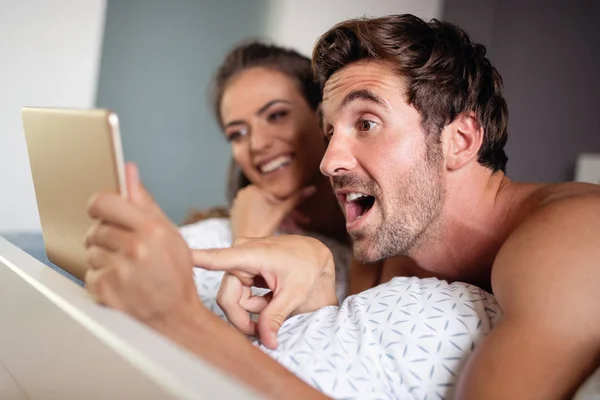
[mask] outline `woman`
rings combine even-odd
[[[254,42],[234,47],[217,71],[215,82],[214,111],[225,138],[231,144],[232,156],[228,192],[231,207],[229,212],[217,209],[191,215],[181,231],[191,248],[229,247],[238,238],[259,237],[289,233],[304,234],[318,238],[332,250],[336,263],[337,291],[340,302],[346,296],[347,272],[351,257],[345,226],[345,221],[327,178],[320,173],[319,166],[326,147],[319,123],[317,108],[321,98],[320,87],[314,82],[309,59],[292,50]],[[195,274],[202,300],[214,311],[220,313],[215,301],[223,274],[197,269]]]

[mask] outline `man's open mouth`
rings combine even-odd
[[[375,202],[375,197],[370,195],[358,192],[345,193],[344,203],[346,214],[347,223],[352,223],[356,221],[366,214],[373,206]]]

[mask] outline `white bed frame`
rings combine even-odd
[[[124,314],[95,304],[89,297],[84,289],[0,237],[0,400],[42,399],[46,400],[91,399],[156,399],[259,398],[256,394],[171,341]]]

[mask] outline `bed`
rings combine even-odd
[[[165,399],[255,397],[254,393],[169,341],[123,314],[95,305],[86,295],[81,281],[49,262],[45,254],[41,234],[6,234],[0,241],[0,314],[4,323],[0,333],[0,379],[0,399],[137,398],[158,398]],[[328,308],[289,319],[280,330],[280,346],[276,352],[260,347],[308,383],[331,396],[339,398],[405,398],[410,399],[451,398],[457,373],[477,341],[493,328],[501,313],[493,297],[469,285],[455,286],[436,280],[396,279],[387,284],[346,300],[341,308]],[[600,399],[600,372],[596,372],[578,392],[575,400]],[[391,336],[379,325],[383,322],[396,331]],[[390,300],[400,305],[393,314],[388,312]],[[439,345],[422,346],[426,341],[436,341]],[[425,290],[427,285],[435,285],[436,290]]]

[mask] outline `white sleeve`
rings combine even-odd
[[[392,281],[346,299],[341,307],[327,307],[313,313],[296,316],[287,320],[279,332],[279,347],[273,351],[259,345],[266,352],[309,384],[333,398],[424,399],[451,399],[457,376],[477,342],[490,332],[500,316],[500,310],[493,296],[476,287],[462,283],[449,283],[435,279],[395,278]]]
[[[190,248],[195,249],[226,248],[231,246],[232,242],[232,237],[229,219],[223,218],[212,218],[197,223],[184,226],[180,228],[180,233]],[[199,296],[203,304],[211,311],[226,321],[226,318],[223,312],[216,302],[217,295],[224,273],[220,271],[208,271],[201,268],[194,268],[194,278]]]
[[[179,228],[180,233],[190,248],[197,249],[224,248],[231,246],[233,241],[229,219],[225,218],[211,218],[192,224],[183,226]]]

